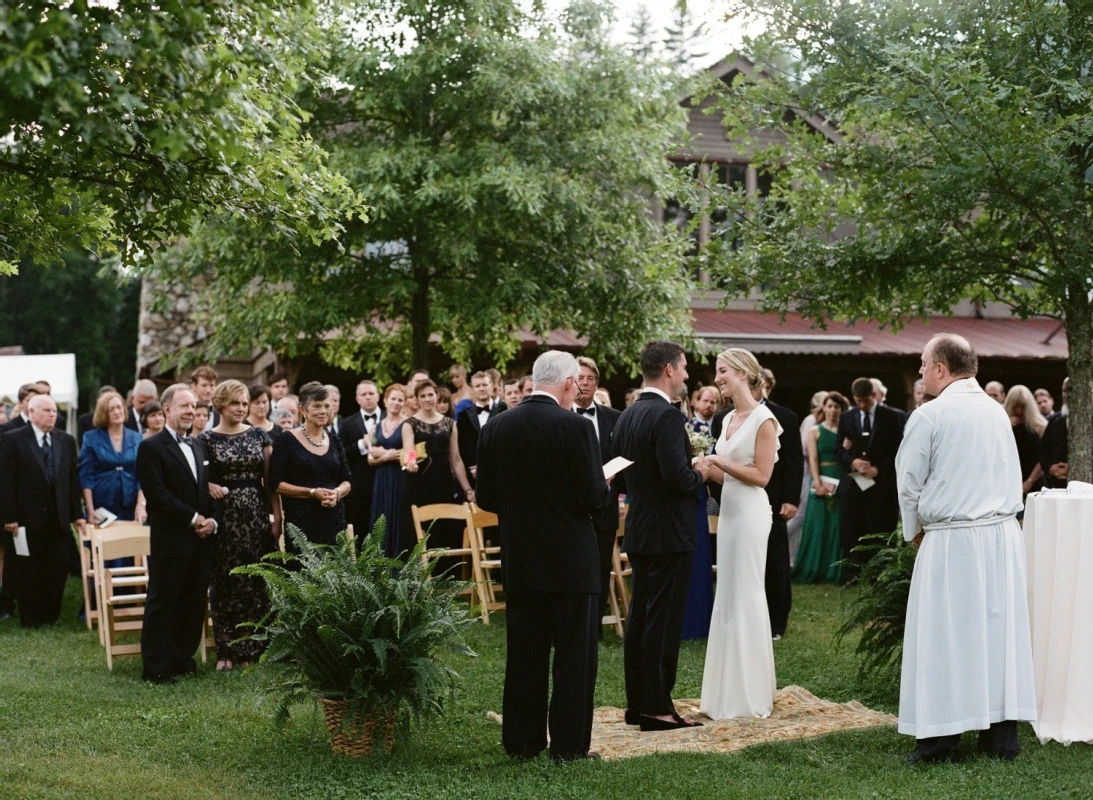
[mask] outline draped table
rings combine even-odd
[[[1027,500],[1024,522],[1028,599],[1031,627],[1038,719],[1034,727],[1041,742],[1055,740],[1067,745],[1076,742],[1093,743],[1093,494],[1056,491],[1030,495]]]

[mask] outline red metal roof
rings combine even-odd
[[[760,353],[832,353],[918,356],[931,336],[943,332],[959,334],[968,339],[981,357],[1066,360],[1067,342],[1065,331],[1056,320],[1042,318],[1023,320],[1017,317],[931,317],[928,321],[914,320],[896,334],[873,323],[848,324],[829,321],[826,332],[797,314],[787,314],[783,323],[778,314],[753,311],[694,309],[694,333],[700,337],[748,348]]]

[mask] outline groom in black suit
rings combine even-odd
[[[902,440],[905,418],[899,411],[879,403],[874,395],[875,388],[870,378],[859,378],[851,384],[854,407],[841,415],[837,432],[836,455],[847,474],[840,483],[836,494],[842,498],[841,525],[842,552],[845,559],[844,578],[849,584],[856,580],[865,556],[854,551],[863,536],[874,533],[888,533],[895,530],[899,517],[899,508],[895,469],[895,459]],[[849,475],[856,472],[876,481],[874,485],[864,491]]]
[[[692,469],[692,453],[683,415],[672,404],[680,395],[687,376],[685,351],[676,343],[654,341],[645,345],[640,360],[645,387],[637,400],[621,414],[612,435],[616,453],[635,462],[616,478],[616,488],[628,494],[630,504],[625,527],[624,548],[632,564],[634,588],[627,623],[624,650],[627,703],[626,724],[639,724],[644,732],[693,726],[677,715],[671,695],[676,677],[680,638],[696,537],[696,503],[701,485],[710,475],[704,458]]]
[[[164,391],[161,402],[167,420],[164,430],[140,443],[135,470],[147,503],[151,541],[148,593],[141,638],[144,678],[155,683],[172,683],[182,674],[197,672],[193,656],[202,638],[213,553],[212,535],[217,532],[209,490],[209,461],[202,441],[190,437],[197,398],[186,384],[175,384]]]
[[[503,709],[503,747],[511,757],[533,758],[547,746],[548,718],[552,759],[563,760],[594,758],[589,752],[593,715],[593,699],[598,660],[598,633],[600,625],[599,566],[596,536],[591,514],[607,502],[609,490],[602,473],[600,454],[592,427],[569,410],[579,393],[577,363],[572,354],[548,350],[533,364],[534,393],[482,428],[478,449],[477,503],[498,514],[501,539],[502,578],[507,603],[507,646]],[[553,688],[548,707],[550,656],[553,647]]]

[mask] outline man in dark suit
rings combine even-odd
[[[477,452],[481,432],[487,423],[506,409],[504,402],[493,403],[491,398],[493,385],[491,377],[485,372],[480,371],[473,374],[471,378],[471,385],[473,405],[463,409],[456,417],[457,437],[460,455],[466,468],[472,487],[476,485],[476,475],[478,459]]]
[[[1048,422],[1040,441],[1040,461],[1043,473],[1045,488],[1066,488],[1068,481],[1068,392],[1069,378],[1065,378],[1062,387],[1062,404],[1059,412],[1052,415]]]
[[[0,435],[29,425],[30,420],[27,406],[31,399],[40,393],[35,383],[21,385],[17,394],[17,405],[12,408],[11,417],[8,421],[0,425]],[[16,578],[13,572],[13,557],[5,556],[0,579],[0,618],[8,618],[15,610],[15,584]],[[6,553],[12,553],[13,540],[11,535],[6,529],[0,532],[0,548]],[[6,475],[4,471],[0,469],[0,476]]]
[[[792,603],[788,532],[787,523],[798,514],[800,487],[803,479],[804,457],[799,430],[799,417],[789,409],[773,402],[763,394],[771,383],[768,379],[755,393],[756,399],[771,410],[782,429],[779,439],[778,457],[769,481],[765,488],[772,511],[772,526],[768,541],[765,571],[765,591],[773,638],[777,640],[785,634]],[[711,436],[716,440],[720,438],[724,421],[730,409],[716,413],[711,424]],[[712,484],[712,492],[719,501],[721,484]],[[765,376],[771,370],[763,370]]]
[[[624,649],[627,703],[626,724],[639,724],[642,730],[666,730],[691,726],[677,714],[671,696],[676,677],[679,646],[696,536],[696,503],[701,485],[709,476],[709,468],[701,457],[694,469],[691,465],[692,455],[684,417],[672,404],[681,394],[687,377],[686,358],[682,348],[673,342],[652,342],[644,346],[640,363],[645,385],[640,397],[620,415],[611,435],[616,453],[634,463],[615,478],[615,487],[628,495],[630,505],[625,526],[624,548],[632,564],[634,589],[627,622]]]
[[[135,470],[146,499],[151,537],[148,593],[141,639],[144,679],[157,683],[173,683],[179,675],[197,671],[193,656],[202,636],[213,553],[212,536],[217,530],[209,494],[209,463],[202,441],[190,437],[196,398],[185,384],[176,384],[166,389],[161,400],[166,418],[166,429],[140,443]]]
[[[0,437],[0,472],[6,476],[0,483],[0,509],[6,534],[24,537],[30,555],[17,555],[13,544],[5,553],[22,627],[35,627],[54,623],[59,619],[66,578],[79,558],[70,525],[75,522],[82,532],[85,525],[80,502],[80,490],[77,467],[78,457],[75,440],[70,435],[56,428],[57,408],[50,395],[37,394],[27,403],[30,422]]]
[[[368,452],[374,441],[373,435],[384,416],[379,406],[379,389],[372,380],[364,379],[357,384],[355,397],[360,410],[342,421],[340,428],[341,439],[350,469],[352,492],[345,498],[347,523],[353,524],[355,535],[363,537],[371,532],[369,527],[375,468],[368,463]]]
[[[836,455],[847,474],[840,483],[836,494],[842,497],[841,530],[842,550],[846,563],[843,574],[849,584],[855,581],[865,559],[862,554],[853,552],[864,535],[891,532],[897,527],[899,510],[895,471],[895,458],[902,440],[905,419],[901,413],[876,401],[874,385],[869,378],[858,378],[852,385],[854,408],[841,415],[837,434]],[[874,485],[863,491],[850,473],[857,473],[874,481]]]
[[[340,390],[336,385],[330,384],[325,384],[323,388],[327,390],[331,406],[332,414],[331,420],[327,427],[328,435],[332,435],[341,438],[341,427],[343,423],[343,419],[340,414],[341,395]]]
[[[516,408],[497,417],[482,429],[478,450],[477,503],[498,514],[501,537],[502,580],[507,601],[507,646],[503,714],[503,746],[510,756],[532,758],[547,746],[549,667],[553,647],[553,692],[549,700],[550,755],[557,760],[590,758],[594,690],[598,660],[599,600],[599,567],[596,537],[591,515],[607,501],[609,490],[603,476],[594,430],[569,410],[579,391],[577,362],[571,354],[548,350],[533,365],[535,391]]]
[[[158,398],[158,392],[155,383],[149,379],[140,379],[135,385],[132,392],[131,405],[127,413],[125,427],[143,434],[143,427],[140,421],[141,413],[145,404]]]
[[[612,408],[595,403],[594,396],[597,389],[600,375],[596,362],[589,357],[581,356],[577,358],[579,369],[578,383],[581,393],[573,406],[577,414],[592,423],[598,442],[601,464],[606,464],[616,456],[612,440],[613,431],[621,412]],[[605,614],[609,597],[612,560],[619,522],[619,491],[612,489],[607,505],[594,513],[593,519],[598,541],[600,565],[601,615]]]

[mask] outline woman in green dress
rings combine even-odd
[[[841,413],[848,408],[848,400],[839,392],[829,392],[823,402],[824,419],[809,431],[807,445],[809,467],[812,481],[806,508],[800,546],[792,573],[793,580],[800,583],[841,583],[840,500],[836,493],[837,484],[845,475],[836,457],[837,431]]]

